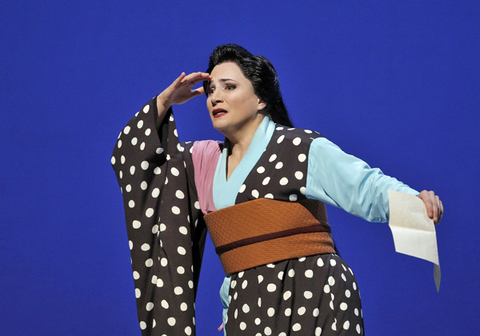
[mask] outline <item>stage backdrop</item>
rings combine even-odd
[[[341,253],[356,273],[363,300],[366,334],[370,336],[441,335],[473,335],[478,333],[479,225],[478,221],[480,69],[479,1],[466,1],[165,1],[141,0],[97,1],[16,1],[3,1],[0,6],[1,62],[1,139],[0,335],[90,336],[99,335],[131,336],[140,334],[135,305],[133,281],[120,191],[109,161],[117,135],[134,113],[182,72],[205,71],[210,52],[217,44],[237,43],[270,59],[278,70],[284,97],[296,126],[317,130],[342,148],[417,189],[433,189],[442,197],[446,211],[437,233],[443,277],[439,294],[434,288],[432,264],[396,253],[388,225],[369,223],[329,207],[329,218]],[[221,323],[221,305],[217,294],[224,275],[208,241],[197,302],[197,335],[223,335],[215,330]],[[210,125],[203,96],[175,109],[181,140],[223,139]]]

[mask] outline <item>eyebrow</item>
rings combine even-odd
[[[222,82],[231,81],[237,82],[236,80],[229,78],[222,78],[218,80],[218,82]],[[212,82],[211,80],[210,82]]]

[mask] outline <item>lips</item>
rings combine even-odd
[[[222,116],[227,113],[228,113],[225,109],[219,108],[217,108],[212,111],[212,115],[214,118],[218,118]]]

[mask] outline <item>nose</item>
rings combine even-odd
[[[212,106],[214,106],[218,103],[222,102],[221,94],[222,93],[218,92],[222,90],[215,90],[214,92],[210,93],[209,98]]]

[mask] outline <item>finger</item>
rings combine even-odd
[[[436,223],[438,222],[439,207],[437,201],[437,197],[433,191],[429,191],[429,195],[432,205],[432,218],[435,224]]]
[[[204,90],[203,86],[196,89],[192,90],[191,91],[191,92],[193,96],[193,97],[198,96],[204,94]]]
[[[188,75],[183,79],[183,83],[196,83],[209,79],[210,77],[208,73],[199,72],[195,72]]]

